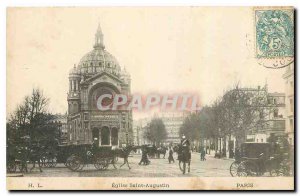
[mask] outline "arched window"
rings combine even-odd
[[[95,141],[98,145],[99,143],[99,129],[97,128],[93,128],[92,133],[92,137],[93,141]]]
[[[114,145],[118,145],[118,129],[114,127],[113,129],[112,127],[111,136],[111,144]]]
[[[102,127],[101,132],[101,145],[110,145],[110,132],[109,128],[105,126],[106,127]]]

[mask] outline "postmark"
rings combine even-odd
[[[255,33],[256,43],[256,58],[273,58],[294,57],[294,23],[293,19],[294,9],[288,10],[255,10],[255,25],[256,29]]]

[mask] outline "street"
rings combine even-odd
[[[82,171],[78,172],[71,171],[62,164],[57,164],[56,168],[44,168],[42,173],[39,172],[38,168],[36,168],[31,172],[23,174],[27,177],[230,177],[229,167],[234,160],[218,159],[214,158],[211,156],[206,156],[207,161],[200,161],[200,153],[192,153],[192,157],[190,173],[183,175],[178,166],[177,155],[174,156],[175,162],[176,163],[168,164],[167,153],[165,159],[162,158],[158,159],[150,159],[151,163],[146,166],[142,165],[138,165],[142,155],[136,154],[129,157],[129,162],[131,169],[129,170],[126,164],[120,168],[120,165],[123,164],[123,159],[119,159],[116,165],[118,169],[114,169],[111,164],[108,169],[104,171],[97,171],[92,164],[84,167]]]

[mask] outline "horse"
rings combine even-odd
[[[186,164],[188,167],[188,172],[190,172],[190,168],[191,156],[189,149],[184,148],[180,145],[176,145],[173,149],[174,149],[174,153],[175,151],[178,155],[179,167],[181,171],[182,171],[184,175],[186,171]]]
[[[114,152],[114,160],[115,160],[116,157],[122,158],[124,159],[124,163],[120,166],[120,169],[123,165],[127,164],[128,168],[131,169],[130,165],[129,167],[129,163],[128,159],[129,155],[131,152],[132,151],[136,152],[137,151],[137,147],[130,145],[128,146],[127,146],[123,148],[119,149],[115,149]],[[114,161],[112,162],[112,163],[115,168],[116,168],[114,164]]]

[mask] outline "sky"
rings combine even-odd
[[[131,89],[132,93],[146,94],[152,92],[170,93],[175,92],[191,92],[199,94],[201,104],[206,105],[211,103],[227,89],[238,83],[242,86],[253,87],[268,85],[269,92],[284,92],[284,81],[282,77],[284,69],[277,70],[264,68],[255,57],[255,37],[254,18],[253,9],[248,7],[235,7],[229,8],[215,7],[205,8],[189,7],[119,7],[93,8],[8,8],[7,15],[7,114],[11,113],[26,95],[30,94],[33,88],[41,88],[46,96],[50,98],[49,110],[54,113],[66,113],[67,107],[68,75],[70,70],[85,54],[93,49],[94,35],[100,22],[104,37],[104,43],[107,51],[116,57],[120,65],[125,68],[131,75]]]

